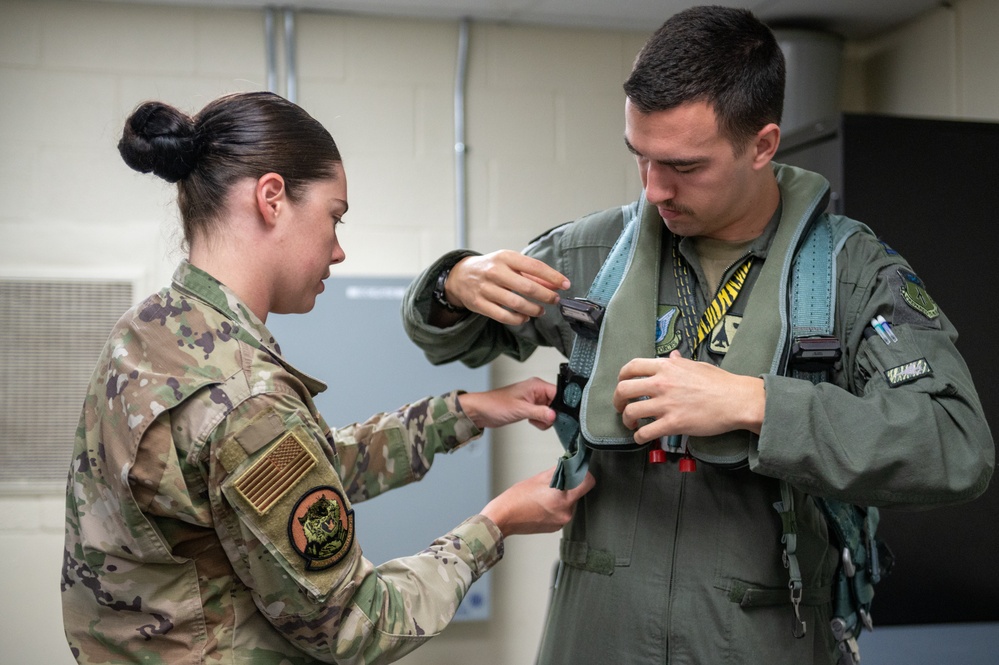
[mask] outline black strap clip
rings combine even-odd
[[[829,370],[842,358],[842,350],[839,338],[832,336],[812,336],[793,339],[789,364],[792,370],[804,372],[813,372]]]
[[[576,334],[588,339],[597,340],[604,312],[604,307],[590,300],[582,298],[560,300],[559,309],[563,318]]]
[[[577,423],[579,422],[582,393],[589,378],[573,372],[567,363],[560,364],[556,387],[556,394],[550,406],[558,413],[564,414]]]

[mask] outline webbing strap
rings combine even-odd
[[[807,629],[807,624],[801,617],[800,607],[803,595],[803,584],[800,566],[797,556],[796,530],[793,494],[789,484],[782,480],[780,484],[781,494],[781,501],[774,503],[774,507],[780,515],[783,529],[782,540],[784,547],[783,562],[789,573],[789,586],[790,596],[794,611],[794,619],[792,623],[792,633],[797,639],[805,636]]]
[[[792,275],[791,318],[791,340],[803,337],[831,334],[834,313],[831,293],[832,275],[832,233],[825,216],[821,216],[813,225],[795,259]],[[796,529],[793,496],[791,486],[784,480],[780,480],[782,501],[773,505],[781,515],[783,530],[782,541],[784,545],[783,562],[789,573],[789,589],[795,613],[795,621],[792,625],[792,633],[798,638],[805,634],[806,624],[801,620],[799,607],[803,584],[796,549]],[[824,378],[824,372],[802,372],[792,368],[791,374],[799,378],[806,378],[816,383]]]
[[[792,338],[816,335],[826,335],[831,334],[833,327],[834,280],[832,280],[833,255],[833,244],[832,231],[824,215],[817,220],[795,260],[793,271],[793,286],[791,320]]]
[[[873,596],[873,584],[878,578],[877,547],[873,537],[878,521],[877,508],[861,509],[853,505],[821,497],[812,498],[823,512],[840,548],[841,561],[836,572],[832,628],[839,645],[841,664],[855,665],[860,659],[856,638],[864,625],[870,627],[869,607]],[[835,257],[848,236],[862,228],[860,224],[846,218],[823,215],[815,223],[794,262],[791,300],[791,327],[792,339],[832,335],[834,331],[836,271]],[[796,547],[795,536],[796,530],[790,484],[781,479],[782,501],[775,504],[782,517],[785,564],[788,568],[792,602],[799,622],[795,587],[801,584],[801,574],[795,551]],[[802,371],[791,367],[790,375],[817,383],[828,380],[829,369],[814,371]]]
[[[791,323],[791,340],[803,338],[831,335],[833,329],[834,301],[832,272],[833,268],[832,233],[826,217],[822,216],[815,223],[795,260],[792,275]],[[825,371],[805,371],[793,368],[790,375],[817,383],[825,379]]]
[[[632,254],[633,239],[641,219],[641,212],[644,206],[644,197],[641,204],[621,206],[624,228],[590,286],[586,299],[606,307],[620,284]],[[559,411],[553,426],[565,450],[563,456],[559,458],[550,486],[559,489],[570,489],[575,487],[583,480],[588,468],[591,449],[580,440],[580,426],[578,418]],[[597,353],[598,339],[576,335],[568,363],[570,372],[583,378],[591,375]],[[578,409],[582,398],[582,386],[574,382],[560,383],[561,400],[570,408]]]

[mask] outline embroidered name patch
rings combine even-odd
[[[336,564],[349,552],[354,536],[354,512],[345,508],[346,502],[338,490],[329,486],[313,488],[299,499],[289,518],[288,529],[288,536],[294,550],[306,560],[306,570],[315,571],[326,569]]]
[[[306,448],[294,433],[289,432],[234,483],[235,487],[258,514],[264,514],[316,464],[316,459]]]
[[[888,384],[892,387],[896,387],[913,381],[921,377],[931,374],[932,372],[925,358],[920,359],[886,370],[885,374]]]

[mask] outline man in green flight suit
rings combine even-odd
[[[592,449],[589,464],[598,488],[580,501],[560,543],[560,561],[539,663],[759,663],[796,665],[837,663],[840,653],[830,626],[834,575],[839,557],[825,519],[809,496],[823,496],[858,505],[924,508],[969,501],[986,490],[994,465],[994,444],[966,364],[955,347],[956,332],[905,259],[867,232],[853,233],[835,251],[834,330],[843,352],[825,384],[786,375],[787,354],[770,363],[776,331],[788,331],[787,282],[773,279],[794,257],[799,241],[823,214],[830,187],[821,175],[771,162],[779,144],[785,79],[783,55],[771,31],[747,10],[697,6],[670,17],[641,50],[625,87],[625,143],[636,159],[644,189],[639,201],[560,225],[533,241],[523,252],[448,252],[410,286],[403,310],[407,332],[432,361],[482,365],[503,354],[523,361],[539,346],[553,346],[568,357],[577,338],[555,304],[585,296],[629,219],[638,223],[635,256],[603,315],[596,358],[583,399],[579,426],[589,442],[628,435],[632,443],[657,451],[669,437],[689,439],[691,448],[679,455]],[[782,563],[781,482],[793,489],[802,590],[795,605],[788,591],[789,572]],[[693,473],[680,473],[678,463],[652,464],[651,459],[690,462],[689,452],[702,460]],[[870,322],[882,315],[897,339],[882,337]],[[765,359],[733,363],[733,356]]]

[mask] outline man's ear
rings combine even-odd
[[[284,179],[279,174],[271,172],[263,175],[256,181],[255,194],[258,210],[265,224],[271,225],[275,223],[278,217],[287,205],[287,196]]]
[[[759,169],[768,165],[772,160],[779,146],[780,138],[780,129],[778,125],[774,123],[769,123],[760,130],[756,135],[752,144],[754,168]]]

